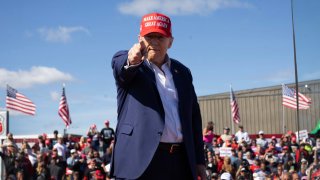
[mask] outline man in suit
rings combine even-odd
[[[112,63],[113,72],[117,87],[118,113],[118,120],[110,171],[111,175],[117,179],[162,179],[197,179],[198,176],[205,180],[205,172],[204,147],[202,139],[202,128],[200,111],[192,80],[192,76],[190,70],[178,61],[173,59],[168,56],[167,51],[172,45],[173,41],[171,30],[171,22],[170,18],[163,14],[157,13],[151,13],[142,17],[138,42],[128,51],[119,51],[113,56]]]

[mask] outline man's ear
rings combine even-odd
[[[170,41],[168,47],[168,49],[171,48],[171,47],[173,43],[174,38],[172,37],[171,36]]]

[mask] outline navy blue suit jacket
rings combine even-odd
[[[119,178],[134,179],[138,178],[145,171],[152,159],[158,146],[164,127],[164,108],[156,85],[155,74],[148,66],[147,62],[145,61],[136,67],[127,69],[123,67],[127,65],[128,51],[120,51],[115,54],[112,60],[113,73],[116,83],[117,88],[118,118],[116,131],[115,144],[111,162],[111,175]],[[170,68],[172,73],[175,86],[177,90],[179,103],[178,104],[183,136],[183,141],[186,147],[186,151],[188,156],[190,168],[192,171],[194,178],[196,178],[196,164],[204,164],[204,154],[203,147],[201,118],[199,106],[192,82],[192,77],[189,69],[176,60],[172,59]]]

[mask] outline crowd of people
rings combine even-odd
[[[238,126],[239,130],[233,135],[230,134],[230,127],[224,127],[223,134],[219,135],[213,134],[214,126],[213,122],[209,122],[203,131],[203,138],[205,146],[206,167],[207,171],[208,179],[258,179],[276,179],[287,180],[310,179],[313,173],[317,171],[320,167],[318,163],[319,155],[318,149],[316,146],[316,141],[314,137],[302,138],[297,137],[291,130],[279,137],[274,136],[266,138],[262,129],[255,135],[249,135],[244,129],[243,125]]]
[[[87,136],[83,136],[79,138],[75,138],[69,134],[64,136],[59,134],[57,130],[53,131],[54,137],[49,139],[46,134],[39,135],[36,143],[29,143],[28,140],[24,140],[18,146],[13,137],[12,133],[8,133],[7,137],[3,142],[1,148],[0,155],[4,163],[4,176],[0,178],[0,179],[13,180],[61,180],[66,179],[75,180],[79,179],[84,180],[103,180],[108,179],[109,165],[111,157],[115,132],[109,125],[108,119],[105,123],[105,127],[99,131],[95,124],[91,125],[88,131]]]
[[[259,131],[257,137],[248,134],[240,124],[238,131],[234,135],[230,134],[230,128],[225,127],[221,135],[214,134],[214,126],[213,122],[209,122],[203,131],[203,137],[206,161],[206,170],[208,179],[277,179],[285,180],[290,179],[294,180],[301,179],[309,179],[313,173],[319,169],[318,161],[319,155],[314,138],[302,139],[298,141],[296,136],[293,132],[289,131],[280,137],[276,137],[266,138],[262,130]],[[39,135],[37,141],[31,147],[29,142],[25,140],[18,146],[10,132],[2,144],[0,155],[4,163],[5,168],[4,179],[13,180],[27,180],[31,179],[42,180],[55,180],[66,179],[75,180],[79,179],[90,180],[90,179],[101,180],[109,179],[110,162],[113,146],[113,142],[115,134],[114,130],[109,125],[109,121],[105,121],[105,127],[99,131],[96,125],[91,125],[89,129],[86,137],[75,138],[70,135],[62,136],[55,129],[53,138],[48,139],[46,134]]]

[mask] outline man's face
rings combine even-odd
[[[174,39],[170,37],[166,37],[159,33],[153,32],[155,33],[150,33],[142,37],[139,37],[139,41],[142,41],[143,45],[144,43],[145,48],[142,53],[146,56],[147,59],[156,64],[163,60],[166,54],[168,49],[171,47],[173,40]]]

